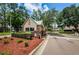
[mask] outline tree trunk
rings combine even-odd
[[[79,33],[78,26],[74,26],[75,28],[75,32]]]

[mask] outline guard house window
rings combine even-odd
[[[30,31],[34,31],[34,28],[30,28]]]
[[[26,31],[29,31],[29,28],[26,28]]]
[[[34,28],[26,28],[26,31],[34,31]]]

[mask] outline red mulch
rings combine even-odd
[[[42,42],[42,39],[34,38],[31,40],[25,40],[21,38],[19,38],[11,37],[15,40],[10,40],[10,43],[8,44],[2,44],[4,43],[0,41],[0,52],[4,52],[8,53],[12,55],[27,55],[35,48]],[[17,43],[16,40],[23,40],[29,43],[29,46],[28,47],[24,47],[24,42],[20,43]],[[9,37],[9,39],[10,39],[10,38]]]

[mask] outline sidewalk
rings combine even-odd
[[[0,38],[7,37],[11,37],[11,35],[4,35],[0,36]]]
[[[79,36],[77,36],[74,34],[61,34],[67,37],[75,38],[79,38]]]
[[[43,44],[39,47],[35,53],[32,54],[34,55],[41,55],[47,44],[48,40],[48,35],[47,38],[44,39]]]

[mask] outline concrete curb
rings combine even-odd
[[[29,55],[33,55],[34,52],[43,44],[45,40],[43,40],[36,48],[32,50],[33,51],[28,54]]]

